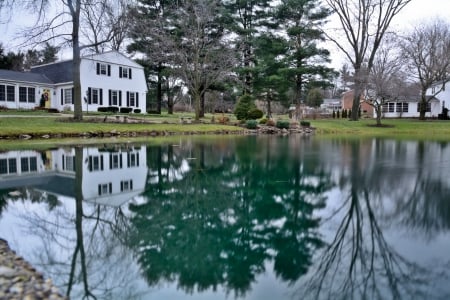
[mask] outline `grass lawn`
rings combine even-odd
[[[233,124],[225,125],[215,123],[211,125],[212,114],[207,114],[200,124],[180,124],[180,116],[194,117],[193,113],[177,113],[170,115],[164,112],[160,115],[149,114],[145,115],[135,114],[127,115],[131,118],[138,117],[152,124],[141,123],[135,124],[127,123],[89,122],[90,118],[103,119],[106,114],[94,113],[84,113],[84,122],[73,122],[70,115],[53,114],[44,112],[16,111],[0,113],[0,136],[14,138],[24,134],[28,134],[37,137],[47,135],[77,136],[81,133],[103,133],[114,132],[127,133],[168,132],[172,134],[199,133],[203,134],[224,131],[231,133],[237,133],[242,131],[242,127],[234,126],[237,122],[234,116],[227,114]],[[414,119],[390,119],[382,120],[383,127],[376,127],[375,119],[362,119],[358,121],[350,121],[346,119],[320,119],[315,120],[308,120],[316,130],[316,134],[325,136],[366,137],[424,138],[429,139],[450,140],[450,121],[429,120],[421,121]],[[286,115],[274,117],[278,119],[288,119]],[[115,115],[109,114],[108,119],[115,119]],[[223,114],[214,114],[216,120]]]
[[[450,121],[430,120],[422,121],[415,119],[390,119],[382,120],[382,127],[375,127],[376,121],[371,119],[364,119],[357,121],[353,121],[338,119],[326,119],[322,120],[310,120],[311,126],[315,127],[318,134],[326,134],[352,136],[391,137],[405,137],[428,138],[446,139],[450,140]]]

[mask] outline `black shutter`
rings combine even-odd
[[[122,193],[123,191],[123,181],[121,181],[120,185],[120,189]]]
[[[104,164],[103,155],[101,155],[100,158],[100,168],[103,172],[104,168]]]
[[[109,160],[110,169],[112,169],[112,156],[110,153]]]
[[[122,67],[119,67],[119,78],[122,78]]]
[[[88,91],[88,96],[87,94],[88,100],[88,104],[91,104],[92,103],[91,96],[91,89],[89,86]]]
[[[133,190],[133,180],[130,180],[129,185],[129,189],[132,190]]]
[[[136,93],[136,107],[139,107],[139,93]]]
[[[103,105],[103,89],[100,89],[100,105]]]
[[[100,197],[101,193],[101,184],[99,184],[98,187],[98,194]]]
[[[122,168],[123,164],[122,153],[120,153],[119,156],[120,160],[119,158],[119,163],[120,163],[119,167]]]
[[[111,90],[108,90],[109,96],[109,100],[108,101],[110,107],[111,105],[111,98],[112,94]]]
[[[71,89],[72,95],[72,104],[74,104],[74,88]]]
[[[136,155],[136,166],[139,166],[139,152],[137,152]]]
[[[100,63],[97,62],[96,67],[96,74],[99,75],[100,73]]]
[[[109,65],[108,64],[107,69],[108,74],[106,75],[111,76],[111,66]]]
[[[112,183],[109,183],[109,193],[112,194]]]
[[[129,68],[129,79],[132,79],[132,70],[133,69]]]
[[[65,155],[62,155],[62,169],[65,170]]]
[[[64,92],[62,88],[61,89],[61,105],[65,104],[64,103],[64,99],[63,98]]]
[[[129,107],[129,104],[130,92],[127,91],[127,107]]]
[[[89,156],[89,161],[88,165],[89,164],[88,168],[90,169],[88,170],[92,172],[93,168],[93,165],[92,156]]]
[[[128,151],[127,156],[127,167],[129,168],[131,166],[130,161],[130,154]]]
[[[122,91],[119,91],[119,106],[122,106]]]

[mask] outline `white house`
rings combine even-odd
[[[131,108],[132,112],[146,113],[146,99],[147,87],[143,67],[120,53],[113,51],[103,53],[82,56],[80,68],[81,80],[81,88],[83,96],[83,111],[98,111],[99,107],[114,106],[120,108]],[[60,111],[74,109],[73,88],[73,60],[59,62],[36,66],[31,68],[30,72],[19,72],[7,70],[0,70],[0,106],[12,109],[30,109],[40,106],[56,109]]]
[[[419,105],[420,97],[416,97],[418,98],[393,101],[383,103],[382,112],[384,118],[418,118],[420,114]],[[432,96],[428,96],[429,101],[427,103],[427,107],[425,115],[427,118],[432,117],[437,117],[441,113],[442,109],[440,101]],[[374,117],[376,117],[376,110],[374,110]]]
[[[18,189],[24,187],[44,191],[50,194],[72,198],[81,196],[84,201],[111,206],[119,206],[139,195],[144,191],[146,182],[147,174],[146,146],[126,146],[121,147],[105,148],[88,147],[81,151],[83,165],[81,170],[76,170],[75,158],[76,154],[74,148],[63,148],[43,152],[33,151],[11,151],[0,154],[0,190],[11,189]],[[75,180],[78,172],[82,172],[82,195],[77,195],[75,189]]]

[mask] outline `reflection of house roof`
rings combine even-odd
[[[5,80],[17,82],[22,82],[46,84],[52,84],[53,82],[47,77],[42,74],[33,73],[29,72],[23,72],[7,70],[0,69],[0,79]]]
[[[6,189],[26,187],[29,188],[33,188],[65,196],[73,197],[74,193],[74,178],[69,177],[60,175],[54,172],[45,174],[39,173],[10,177],[3,178],[0,182],[0,189]]]
[[[141,190],[136,190],[125,192],[124,192],[117,194],[109,194],[89,199],[84,199],[84,202],[85,201],[101,205],[108,206],[118,207],[124,204],[133,198],[140,195],[144,190],[143,189]]]

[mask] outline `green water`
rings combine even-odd
[[[179,142],[160,146],[126,144],[53,149],[46,151],[13,151],[0,153],[0,237],[7,239],[12,247],[73,299],[246,299],[448,299],[450,295],[449,278],[450,270],[450,143],[367,139],[362,141],[293,136],[223,137],[206,140],[182,138]]]

